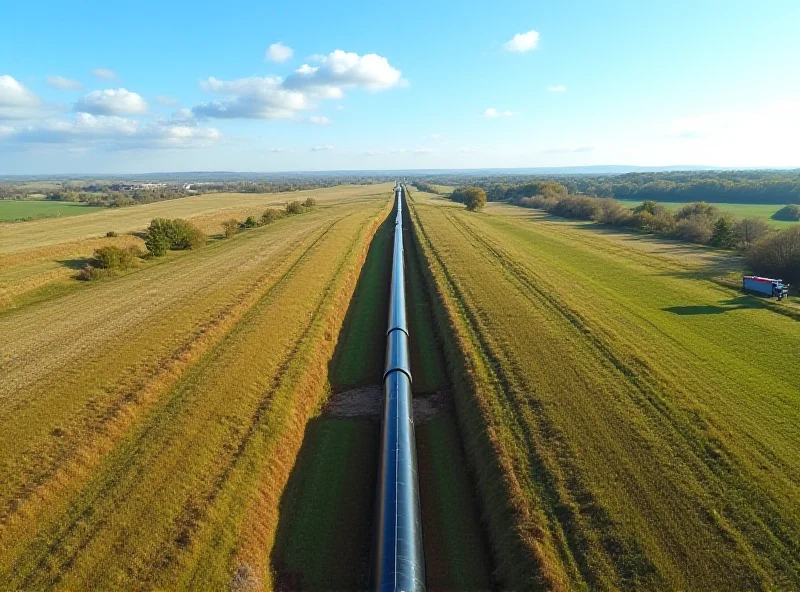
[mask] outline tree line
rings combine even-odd
[[[710,203],[702,201],[688,203],[674,212],[653,200],[646,200],[634,208],[630,208],[613,198],[605,198],[569,194],[567,187],[554,181],[536,181],[507,187],[503,191],[504,199],[519,206],[540,209],[561,217],[592,221],[608,225],[628,228],[694,243],[725,249],[738,250],[744,254],[750,267],[759,275],[776,276],[793,283],[800,283],[800,226],[778,231],[761,218],[752,217],[737,219]],[[451,196],[454,201],[466,203],[466,196],[479,189],[474,187],[457,187]],[[789,206],[787,215],[800,214],[800,206]],[[491,189],[485,193],[487,199],[491,194]]]

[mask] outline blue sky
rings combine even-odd
[[[628,0],[539,2],[302,2],[298,3],[80,2],[4,2],[0,54],[0,174],[111,173],[201,170],[275,171],[296,170],[557,166],[602,164],[752,166],[800,166],[800,34],[800,3],[795,0],[682,0],[654,3]]]

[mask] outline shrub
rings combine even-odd
[[[287,203],[285,207],[285,211],[286,215],[293,215],[302,214],[304,210],[303,205],[298,201],[294,201]]]
[[[306,208],[310,208],[314,207],[317,203],[316,199],[312,197],[308,197],[303,203],[303,204]]]
[[[784,207],[779,210],[772,215],[772,219],[784,221],[800,221],[800,205],[792,204]]]
[[[133,265],[138,254],[138,249],[134,248],[125,249],[115,246],[108,246],[99,248],[94,251],[93,263],[93,267],[104,269],[126,269]]]
[[[679,220],[675,228],[674,235],[683,240],[700,244],[708,244],[712,234],[712,225],[708,219],[702,215],[696,215]]]
[[[269,208],[265,210],[261,217],[261,224],[264,225],[269,224],[283,217],[284,213],[280,210],[276,208]]]
[[[76,277],[82,281],[94,281],[115,275],[116,274],[115,270],[99,268],[91,265],[87,265],[79,271]]]
[[[779,232],[773,236],[760,241],[748,252],[748,263],[756,274],[775,277],[796,284],[800,281],[800,227],[794,227]]]
[[[258,226],[258,222],[254,216],[250,216],[243,222],[242,226],[245,228],[254,228]]]
[[[153,256],[163,256],[167,250],[185,250],[201,247],[205,242],[207,237],[197,226],[183,219],[171,219],[157,218],[151,221],[145,240],[148,249]]]
[[[631,210],[625,207],[615,200],[610,198],[603,198],[598,201],[597,208],[594,219],[599,222],[606,224],[621,226],[625,226],[630,224],[633,217]]]
[[[239,226],[239,222],[234,218],[232,218],[222,223],[225,238],[229,238],[233,236],[238,232]]]
[[[106,233],[106,237],[112,238],[113,237],[117,237],[118,235],[118,233],[114,231],[109,231]]]
[[[712,223],[720,217],[718,208],[705,202],[693,202],[681,207],[675,214],[675,219],[678,221],[685,219],[696,217],[704,218],[705,219]]]

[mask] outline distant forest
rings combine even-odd
[[[466,174],[424,175],[416,178],[417,182],[449,186],[470,185],[484,188],[489,201],[500,201],[511,198],[520,185],[537,181],[556,181],[567,188],[569,194],[642,201],[683,202],[687,203],[699,201],[714,203],[769,204],[800,204],[800,169],[790,171],[760,170],[752,171],[687,171],[675,172],[631,173],[616,175],[536,175]]]

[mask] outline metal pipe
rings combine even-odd
[[[376,508],[377,512],[376,531],[372,571],[373,589],[383,592],[424,592],[426,588],[416,452],[411,393],[411,377],[405,297],[402,220],[403,188],[397,183],[395,187],[396,210],[390,302],[387,338],[380,454]]]

